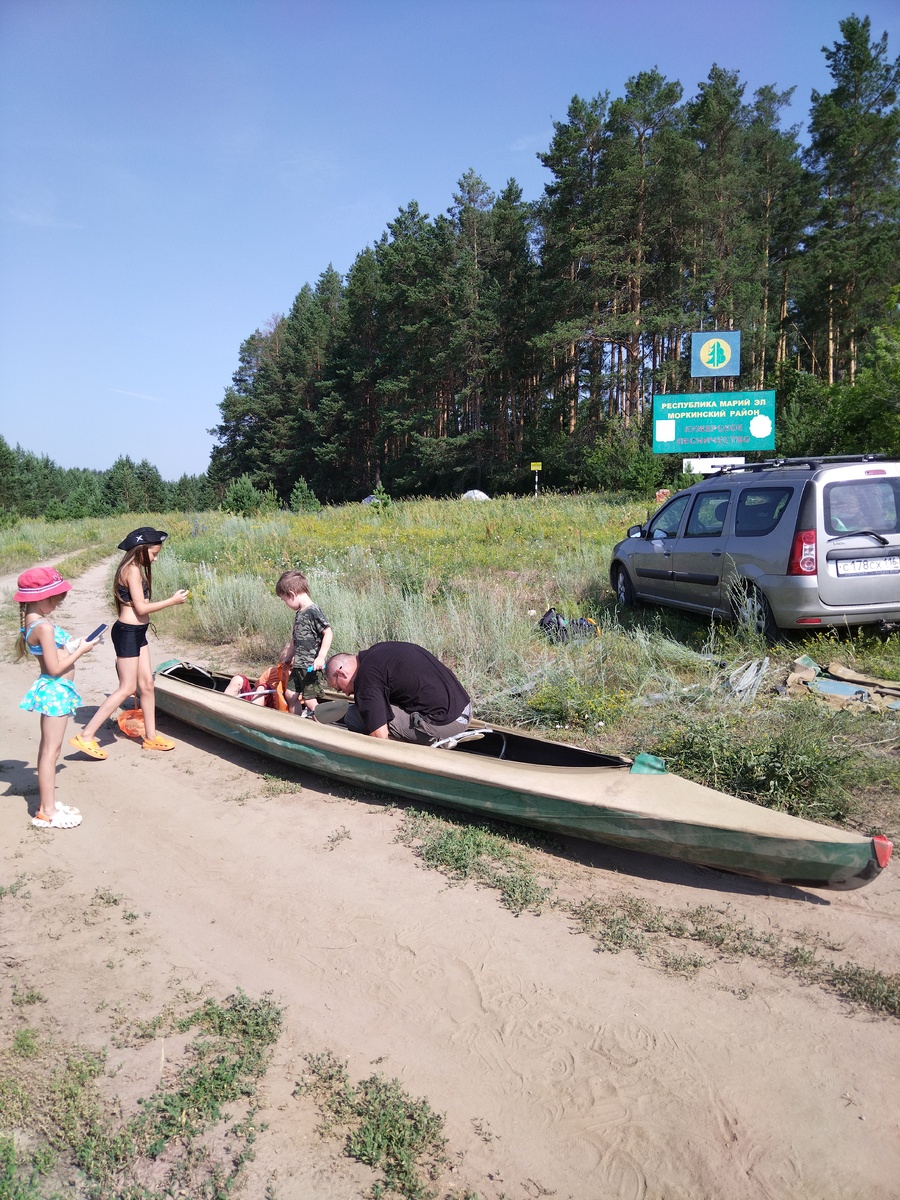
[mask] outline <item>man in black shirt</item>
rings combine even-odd
[[[329,659],[325,669],[326,683],[354,699],[345,719],[348,728],[372,736],[427,744],[459,733],[466,728],[471,716],[471,701],[455,675],[431,653],[416,644],[404,642],[382,642],[356,654],[338,654]]]

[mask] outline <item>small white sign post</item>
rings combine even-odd
[[[533,470],[535,474],[535,481],[534,490],[535,498],[538,498],[539,482],[539,473],[542,469],[542,462],[531,462],[531,470]]]

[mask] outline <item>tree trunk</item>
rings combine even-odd
[[[779,334],[776,353],[776,365],[785,362],[787,357],[787,332],[786,327],[788,292],[788,272],[786,266],[782,273],[782,287],[779,308]]]

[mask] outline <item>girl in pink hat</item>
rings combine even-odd
[[[19,576],[14,600],[20,603],[20,630],[16,645],[16,658],[20,659],[30,654],[38,659],[41,674],[20,704],[21,709],[41,713],[41,732],[37,767],[40,797],[40,806],[31,823],[38,828],[69,829],[82,824],[80,811],[55,800],[56,767],[68,720],[82,702],[73,680],[75,662],[94,647],[96,641],[72,638],[51,620],[51,615],[71,586],[55,569],[38,567],[26,571]]]

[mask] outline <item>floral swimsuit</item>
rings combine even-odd
[[[73,715],[82,703],[82,699],[72,679],[41,674],[18,706],[22,709],[53,717]],[[21,630],[25,638],[25,644],[29,652],[36,656],[40,656],[42,652],[40,646],[33,645],[28,639],[34,627],[49,618],[41,618],[26,629]],[[70,636],[60,627],[53,625],[54,641],[57,649],[63,650]]]

